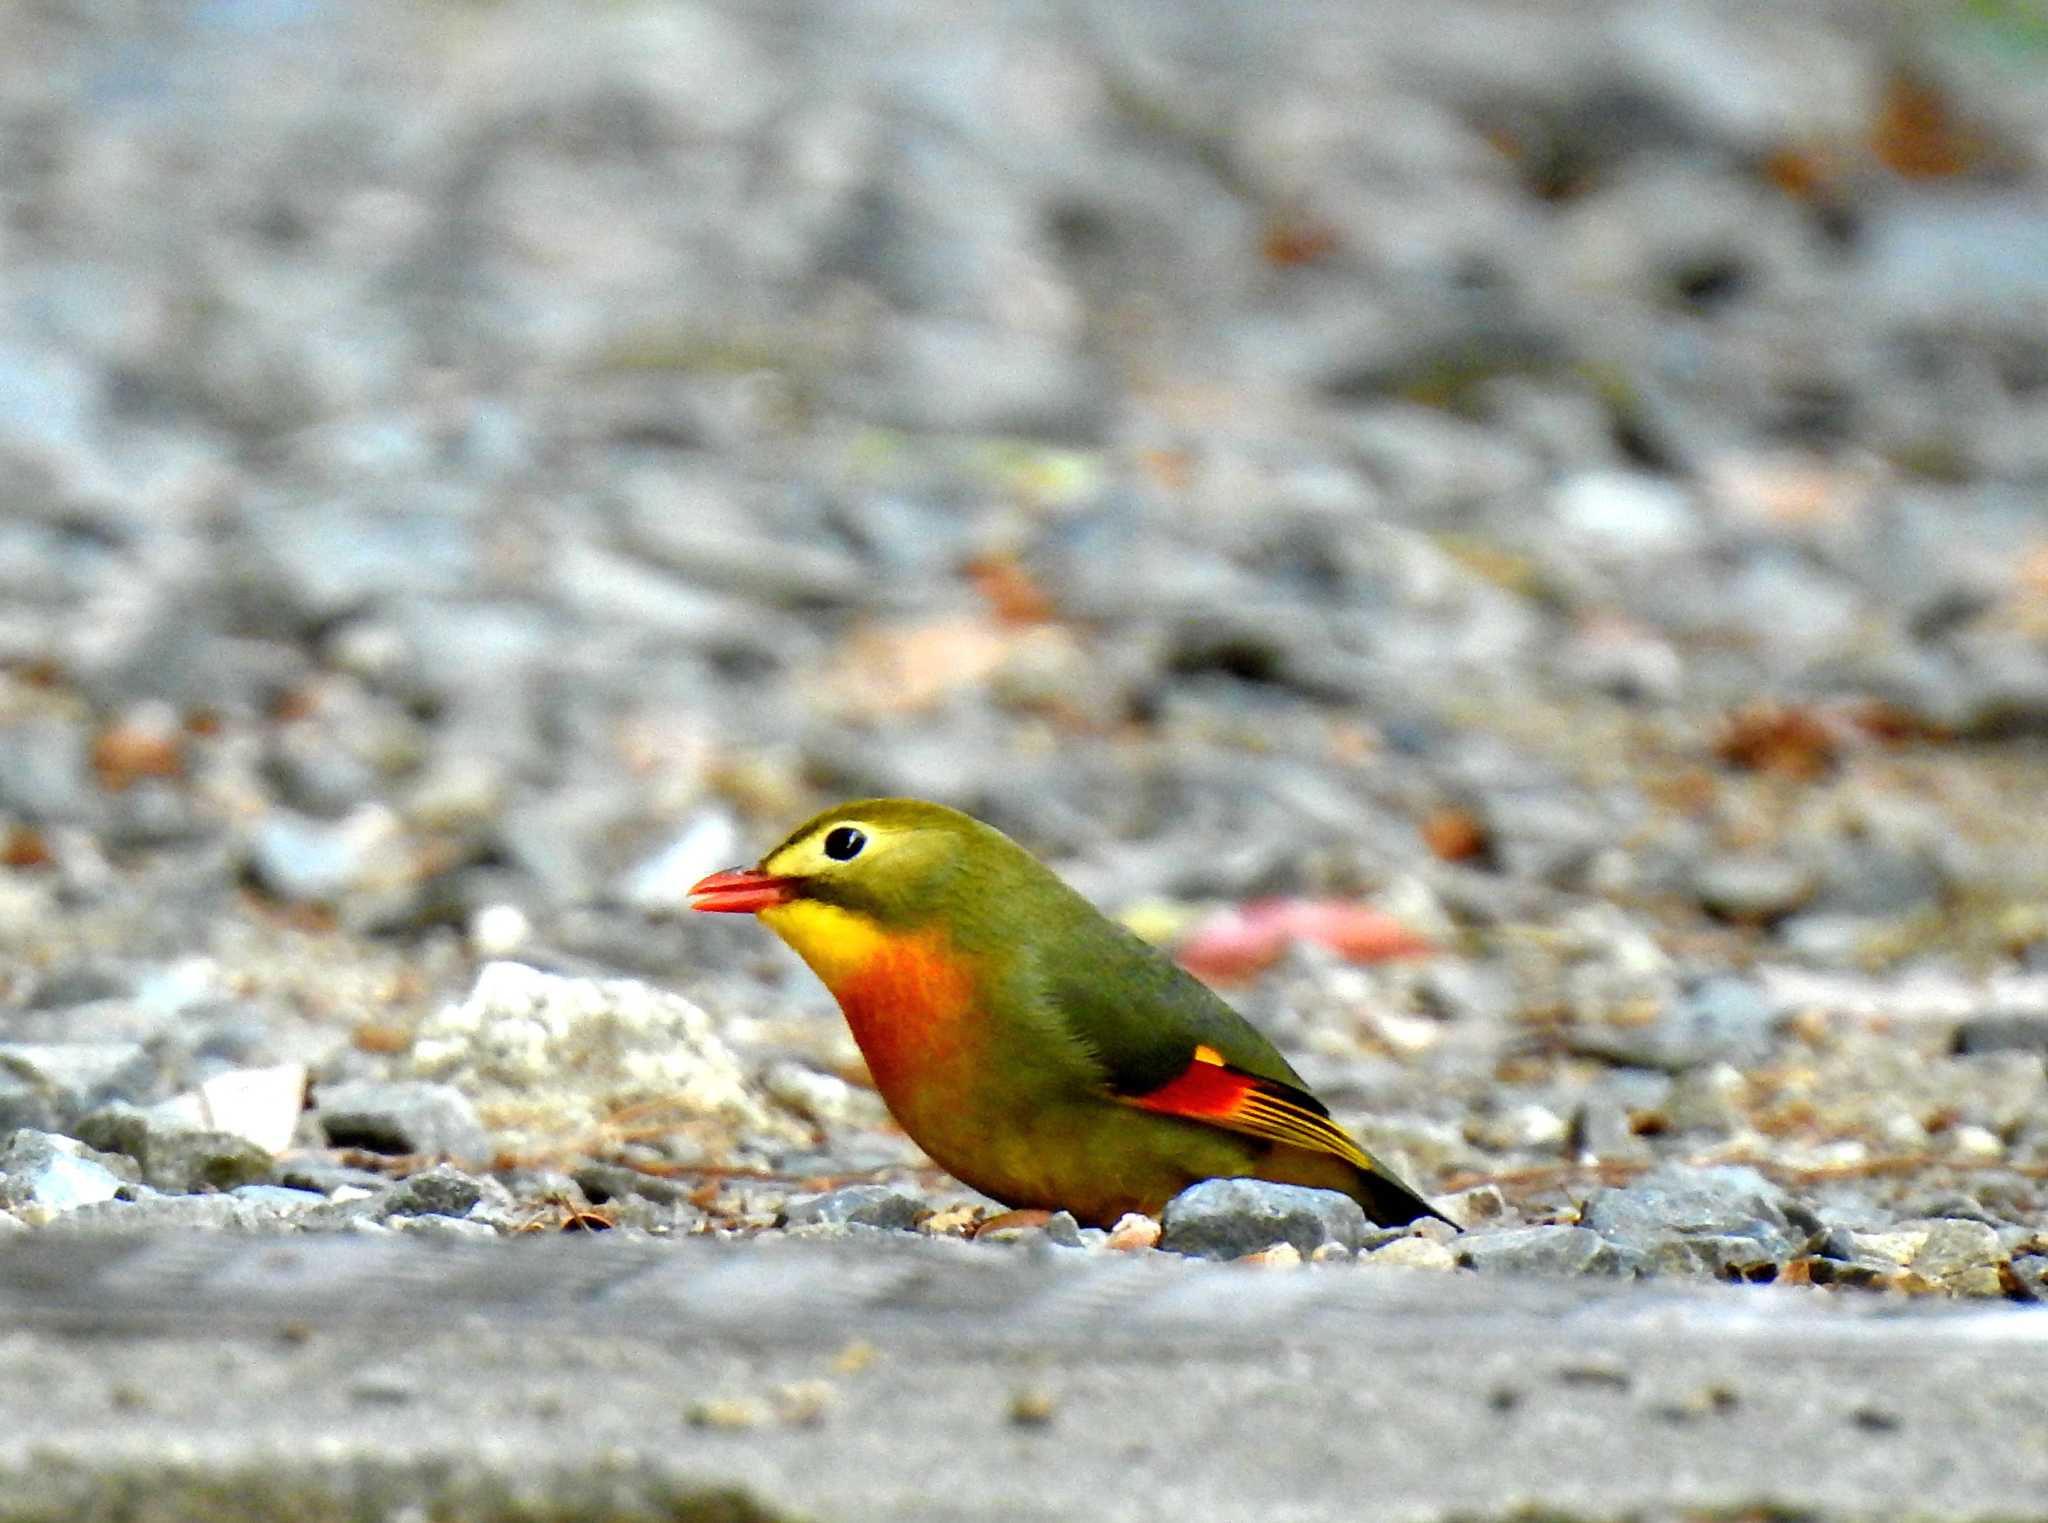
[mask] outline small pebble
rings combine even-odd
[[[1276,1243],[1267,1249],[1242,1256],[1235,1262],[1259,1268],[1292,1270],[1300,1268],[1303,1263],[1302,1253],[1292,1243]],[[1340,1247],[1343,1245],[1322,1245]]]
[[[693,1426],[724,1431],[741,1431],[754,1429],[767,1425],[774,1415],[767,1403],[757,1398],[747,1397],[714,1397],[692,1402],[686,1409],[686,1421]]]
[[[864,1339],[854,1339],[842,1347],[834,1357],[831,1366],[834,1372],[843,1375],[857,1374],[869,1367],[879,1357],[879,1351],[874,1344]]]
[[[1488,1223],[1505,1220],[1509,1215],[1509,1208],[1504,1195],[1497,1185],[1487,1184],[1474,1187],[1440,1199],[1434,1202],[1443,1212],[1466,1229]]]
[[[1106,1246],[1113,1251],[1130,1252],[1156,1248],[1161,1236],[1161,1225],[1151,1217],[1135,1213],[1127,1213],[1118,1219],[1110,1230]]]
[[[349,1383],[348,1394],[351,1400],[362,1405],[391,1406],[409,1405],[420,1396],[420,1386],[415,1378],[399,1370],[380,1368],[359,1370]]]
[[[1456,1269],[1459,1257],[1445,1244],[1423,1237],[1402,1237],[1365,1255],[1365,1262],[1377,1267],[1442,1271]]]
[[[835,1399],[835,1389],[828,1381],[812,1379],[785,1383],[777,1387],[773,1395],[777,1414],[784,1423],[795,1426],[814,1426],[824,1422]]]
[[[1035,1427],[1049,1425],[1056,1415],[1057,1405],[1053,1394],[1044,1387],[1027,1387],[1013,1392],[1008,1403],[1007,1415],[1010,1422],[1018,1426]]]
[[[481,907],[471,917],[468,928],[468,938],[472,951],[480,958],[492,959],[509,957],[519,951],[530,939],[534,927],[524,910],[513,904],[499,903]]]
[[[852,1225],[908,1231],[930,1210],[922,1199],[878,1184],[855,1184],[821,1194],[794,1198],[782,1208],[781,1221],[788,1226],[830,1225]]]

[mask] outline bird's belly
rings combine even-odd
[[[1157,1216],[1169,1199],[1199,1179],[1252,1172],[1260,1149],[1240,1136],[1199,1124],[1151,1115],[1108,1100],[1081,1100],[1017,1117],[1001,1129],[984,1125],[958,1141],[963,1153],[954,1157],[943,1140],[924,1145],[934,1158],[962,1181],[1009,1206],[1069,1210],[1083,1224],[1107,1226],[1129,1211]]]
[[[1109,1224],[1125,1211],[1157,1212],[1176,1191],[1201,1177],[1249,1172],[1259,1151],[1238,1136],[1207,1125],[1136,1109],[1106,1095],[1066,1088],[1029,1056],[1006,1049],[968,971],[930,942],[907,938],[877,953],[832,989],[882,1098],[903,1130],[941,1167],[973,1188],[1011,1206],[1068,1209],[1085,1222]]]

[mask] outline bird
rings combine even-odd
[[[1016,1210],[1069,1211],[1081,1223],[1109,1227],[1129,1212],[1158,1216],[1171,1198],[1203,1179],[1242,1176],[1344,1192],[1382,1227],[1445,1216],[1341,1128],[1277,1049],[1232,1007],[1161,951],[1112,920],[1005,833],[954,808],[910,798],[878,798],[840,804],[802,823],[753,867],[715,871],[688,890],[693,910],[753,914],[807,964],[836,999],[882,1099],[901,1128],[934,1162],[968,1186]]]

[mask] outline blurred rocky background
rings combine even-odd
[[[485,1232],[566,1225],[661,1231],[969,1229],[984,1212],[888,1127],[826,995],[756,926],[676,916],[694,876],[756,855],[812,809],[851,795],[915,793],[988,817],[1237,998],[1355,1126],[1490,1229],[1455,1242],[1274,1226],[1290,1252],[1451,1268],[1686,1273],[2048,1298],[2048,162],[2048,12],[2032,0],[1670,5],[1148,0],[1086,4],[10,0],[0,50],[0,1054],[0,1223]]]

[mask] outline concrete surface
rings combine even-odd
[[[452,1245],[399,1239],[83,1238],[15,1238],[0,1259],[0,1520],[465,1519],[1374,1519],[1558,1516],[2048,1517],[2048,1314],[1815,1294],[1395,1274],[1342,1267],[1287,1273],[905,1241],[644,1244],[562,1239]]]

